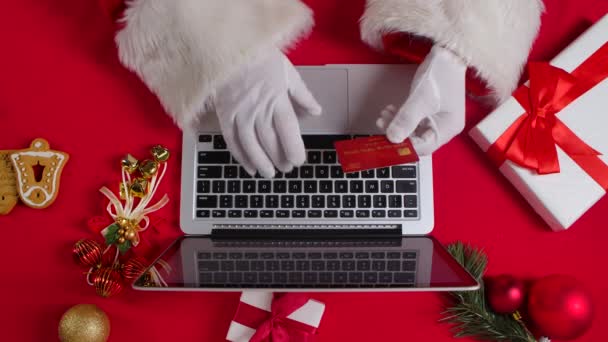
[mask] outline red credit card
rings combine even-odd
[[[373,136],[333,142],[338,155],[338,160],[342,166],[342,170],[347,173],[402,164],[418,161],[419,158],[409,139],[401,143],[397,144],[392,143],[384,136]]]

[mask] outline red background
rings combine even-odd
[[[174,151],[169,173],[161,192],[168,192],[173,201],[162,212],[174,225],[161,236],[149,236],[164,247],[178,232],[181,133],[163,112],[158,102],[137,78],[119,65],[112,39],[112,25],[103,17],[94,0],[18,0],[4,3],[1,16],[2,48],[0,55],[0,149],[25,148],[35,137],[45,137],[53,148],[68,152],[71,158],[64,172],[60,194],[54,205],[44,210],[34,210],[19,204],[9,216],[0,218],[0,232],[4,239],[0,251],[1,333],[6,341],[24,340],[46,341],[55,339],[59,319],[66,309],[77,303],[96,303],[110,316],[112,326],[111,341],[139,340],[222,341],[238,301],[238,294],[192,293],[143,293],[130,290],[113,299],[98,298],[71,259],[70,250],[75,240],[92,235],[85,226],[86,218],[103,213],[105,205],[98,190],[103,185],[112,185],[118,174],[118,160],[127,152],[143,157],[151,145],[161,143]],[[567,232],[553,234],[466,135],[462,135],[435,154],[436,228],[432,234],[444,243],[461,240],[484,248],[489,257],[489,275],[508,273],[531,279],[554,273],[575,275],[590,291],[597,307],[593,328],[580,341],[608,341],[608,298],[605,275],[608,201],[605,197]],[[442,309],[440,296],[432,293],[345,294],[320,294],[313,296],[327,304],[327,310],[320,329],[319,341],[443,341],[452,339],[448,327],[437,323]],[[363,1],[307,1],[315,8],[318,25],[311,38],[290,55],[296,64],[335,63],[365,63],[394,61],[371,51],[359,41],[357,22],[363,8]],[[543,17],[543,26],[531,58],[535,60],[550,59],[594,21],[608,12],[608,0],[547,0],[547,12]],[[468,129],[490,110],[468,102]]]

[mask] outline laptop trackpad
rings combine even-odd
[[[315,117],[300,115],[300,119],[301,129],[308,132],[323,133],[348,132],[348,72],[346,68],[308,67],[299,67],[299,71],[308,88],[324,110],[321,117]]]

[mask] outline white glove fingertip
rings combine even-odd
[[[378,118],[376,122],[376,126],[381,130],[383,131],[386,130],[387,124],[386,120],[385,119],[381,117],[382,118]]]
[[[399,127],[394,125],[390,125],[387,130],[387,133],[386,133],[388,140],[392,142],[393,143],[400,143],[404,141],[406,137],[403,132],[403,130]]]

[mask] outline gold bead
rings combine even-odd
[[[121,244],[125,243],[126,240],[125,239],[122,235],[121,237],[119,237],[117,241],[118,241],[119,244]]]
[[[131,229],[124,234],[124,237],[128,240],[133,240],[136,236],[135,230]]]
[[[150,178],[156,174],[158,170],[159,164],[158,166],[158,162],[151,160],[145,160],[140,164],[139,169],[142,175],[146,178]]]
[[[139,164],[138,160],[128,153],[121,161],[121,165],[124,170],[131,174],[138,168],[138,164]]]
[[[151,149],[151,153],[154,158],[157,162],[166,162],[170,157],[170,153],[168,149],[160,145],[156,145]]]
[[[116,219],[116,223],[123,229],[127,227],[129,222],[126,218],[120,217]]]
[[[146,179],[142,178],[136,178],[133,182],[130,187],[130,193],[135,197],[143,197],[147,193],[148,187],[148,182]],[[125,227],[129,226],[129,221],[125,220]]]
[[[121,236],[125,235],[125,230],[122,228],[117,231],[117,232],[119,236]]]

